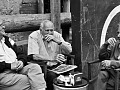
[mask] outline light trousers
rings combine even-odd
[[[23,69],[17,72],[15,72],[8,70],[2,73],[0,73],[0,90],[45,90],[46,86],[46,83],[44,79],[44,73],[43,75],[41,67],[37,64],[30,63],[24,67],[23,68]]]

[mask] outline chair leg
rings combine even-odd
[[[45,79],[48,79],[46,78],[47,76],[47,65],[44,66],[45,72],[44,70]]]
[[[119,70],[116,70],[117,73],[115,79],[115,90],[119,90]]]

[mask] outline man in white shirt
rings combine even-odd
[[[40,25],[40,30],[35,31],[33,32],[29,35],[28,44],[28,53],[30,60],[50,60],[52,61],[48,62],[47,63],[49,69],[55,67],[53,66],[57,66],[60,63],[64,63],[62,62],[66,61],[65,56],[62,54],[68,54],[72,52],[72,48],[70,43],[67,42],[63,39],[61,34],[55,31],[54,30],[54,26],[52,22],[48,20],[44,20]],[[53,90],[53,84],[52,86],[53,82],[52,84],[54,78],[58,76],[54,73],[49,71],[47,73],[47,89],[49,90]]]
[[[0,90],[45,90],[46,86],[46,83],[44,79],[44,74],[43,74],[41,69],[39,65],[37,64],[35,64],[31,63],[27,64],[27,56],[22,53],[21,50],[18,49],[17,46],[13,40],[6,36],[5,31],[4,32],[5,27],[2,24],[2,22],[0,22]]]

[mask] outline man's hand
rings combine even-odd
[[[56,38],[52,35],[47,34],[47,36],[46,34],[44,39],[48,42],[53,41],[59,44],[62,42]]]
[[[111,61],[109,60],[106,60],[102,61],[102,66],[108,68],[110,67],[111,63]]]
[[[17,61],[16,61],[12,63],[11,64],[11,70],[16,70],[17,68]]]
[[[56,58],[57,61],[61,63],[65,62],[66,60],[64,55],[62,54],[58,54]]]
[[[107,44],[108,42],[111,46],[115,46],[116,40],[116,39],[112,37],[113,38],[109,38],[107,41]]]
[[[44,39],[48,42],[49,42],[53,40],[54,42],[54,36],[52,35],[47,34],[47,36],[46,34]]]
[[[12,63],[11,64],[11,69],[14,70],[18,71],[19,70],[23,68],[23,62],[21,61],[16,61]]]
[[[18,61],[17,64],[17,71],[23,68],[23,62],[22,61]]]

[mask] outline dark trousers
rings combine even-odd
[[[46,80],[47,86],[47,90],[54,90],[53,84],[53,80],[58,76],[56,73],[49,71],[47,71],[47,76]]]
[[[107,86],[114,87],[115,76],[116,72],[113,70],[103,70],[102,72],[101,70],[98,76],[97,83],[97,89],[95,90],[106,90],[106,88]]]
[[[46,80],[47,88],[46,90],[54,90],[53,84],[53,80],[59,76],[59,75],[51,71],[47,70],[47,76]],[[61,64],[57,64],[57,65],[50,67],[49,66],[46,68],[50,69],[53,69],[57,67],[57,66]]]

